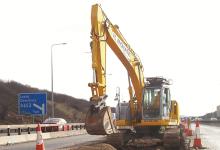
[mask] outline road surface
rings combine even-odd
[[[73,147],[71,146],[77,147],[80,145],[91,143],[98,143],[105,139],[104,136],[94,136],[86,134],[85,135],[81,135],[68,137],[54,139],[44,140],[46,150],[52,150],[61,149],[67,147]],[[220,127],[205,125],[200,125],[200,131],[202,140],[202,144],[210,150],[220,150]],[[0,150],[35,150],[36,142],[28,142],[26,143],[16,144],[5,146],[0,146]],[[195,125],[192,125],[193,130],[195,129]]]
[[[201,125],[200,127],[200,131],[202,139],[202,144],[206,146],[207,147],[209,148],[207,149],[214,150],[220,150],[220,127],[205,125]]]
[[[68,147],[75,145],[75,146],[87,143],[92,143],[104,140],[104,136],[94,136],[86,134],[84,135],[73,136],[67,137],[54,139],[44,140],[45,148],[47,150],[54,150],[63,148]],[[6,146],[0,146],[0,150],[35,150],[36,142],[26,142],[28,143],[23,143],[10,145]]]

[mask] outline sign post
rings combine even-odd
[[[47,114],[47,94],[45,93],[20,93],[18,96],[18,112],[20,115],[24,115],[41,116],[45,116],[43,115]]]

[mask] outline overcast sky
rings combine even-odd
[[[133,49],[140,57],[144,66],[144,72],[145,76],[164,76],[173,80],[171,91],[172,98],[177,100],[180,104],[180,110],[182,115],[202,115],[216,110],[216,106],[220,104],[220,61],[219,57],[220,45],[220,1],[189,0],[179,1],[175,0],[133,1],[104,0],[100,1],[88,0],[18,0],[0,1],[0,78],[4,80],[13,80],[39,88],[51,90],[50,53],[50,48],[53,43],[67,42],[68,44],[53,47],[54,57],[54,92],[67,94],[75,97],[88,99],[91,95],[90,88],[86,85],[92,81],[91,59],[90,46],[89,47],[91,26],[90,24],[91,4],[100,3],[103,9],[113,24],[117,24],[125,37]],[[108,49],[107,57],[107,74],[108,98],[107,103],[112,106],[116,105],[114,99],[116,87],[120,86],[123,100],[128,101],[128,96],[127,89],[128,85],[126,71],[111,51],[111,49]]]

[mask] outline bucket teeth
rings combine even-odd
[[[104,107],[104,108],[98,111],[94,111],[91,109],[89,110],[87,114],[85,123],[85,127],[88,133],[92,135],[106,135],[110,134],[115,133],[115,128],[113,124],[111,111],[110,107]]]

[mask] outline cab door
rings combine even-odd
[[[162,91],[161,98],[161,104],[162,102],[161,108],[162,106],[161,111],[162,109],[161,113],[161,117],[162,116],[166,118],[169,117],[171,104],[171,99],[170,92],[169,88],[165,87],[164,87]]]

